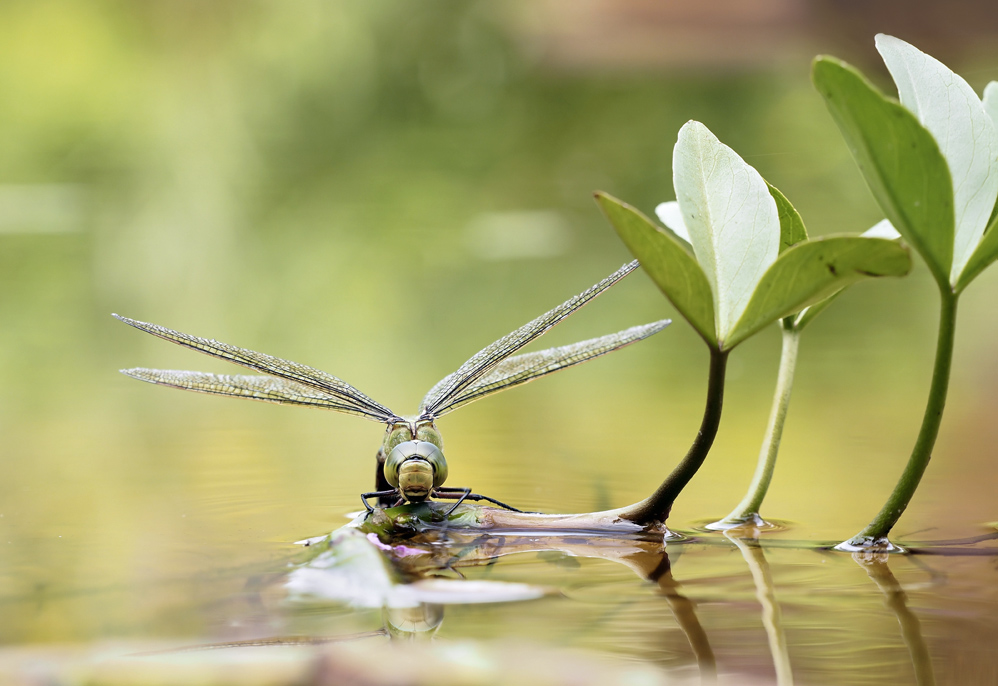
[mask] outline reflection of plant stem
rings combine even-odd
[[[694,602],[679,592],[680,585],[672,575],[668,554],[663,550],[661,560],[657,567],[648,573],[648,578],[658,584],[680,628],[687,637],[697,663],[703,684],[716,682],[717,674],[716,659],[706,634],[696,615]]]
[[[644,525],[666,521],[675,499],[697,472],[709,452],[717,432],[722,410],[725,372],[728,352],[711,348],[707,398],[703,417],[699,432],[685,457],[659,487],[650,497],[636,504],[620,510],[618,516],[622,519]]]
[[[772,407],[763,443],[761,447],[757,467],[752,481],[744,498],[725,518],[707,526],[711,529],[723,530],[758,520],[760,507],[771,482],[780,445],[791,394],[799,344],[800,332],[792,326],[781,325],[782,337],[782,348],[777,383]]]
[[[782,625],[780,608],[775,598],[775,592],[771,572],[763,550],[758,544],[757,538],[742,538],[737,531],[728,530],[725,534],[740,550],[751,572],[756,589],[756,595],[763,609],[762,618],[773,659],[777,686],[792,686],[793,679],[786,638]]]
[[[885,603],[895,614],[901,627],[903,639],[910,653],[915,673],[916,683],[920,686],[934,686],[935,680],[930,656],[920,628],[920,624],[917,617],[907,606],[907,596],[883,557],[876,558],[867,554],[858,553],[853,555],[854,560],[863,568],[885,596]]]
[[[845,550],[888,548],[887,536],[907,507],[927,467],[938,434],[945,405],[952,359],[958,298],[947,286],[940,284],[941,301],[938,339],[934,367],[928,400],[919,434],[907,465],[892,493],[881,510],[869,525],[848,541],[840,544],[839,548]]]

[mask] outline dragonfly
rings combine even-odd
[[[123,374],[150,383],[192,391],[283,404],[315,407],[363,417],[386,425],[385,436],[377,454],[376,490],[360,494],[367,512],[374,512],[369,500],[376,497],[381,507],[422,502],[432,498],[455,500],[447,516],[465,501],[486,501],[513,511],[520,511],[497,500],[460,488],[443,486],[449,471],[443,452],[443,441],[435,421],[453,410],[484,397],[592,359],[651,336],[672,322],[666,319],[568,345],[518,355],[514,354],[637,268],[638,262],[634,260],[583,292],[575,296],[482,349],[429,390],[415,415],[403,417],[339,378],[306,365],[114,314],[120,321],[158,337],[263,374],[259,375],[230,375],[201,372],[136,368],[120,370]]]

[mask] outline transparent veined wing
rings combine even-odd
[[[397,415],[339,378],[309,366],[209,339],[197,337],[154,324],[139,321],[113,314],[116,318],[136,328],[156,336],[214,357],[234,363],[325,394],[331,403],[325,407],[366,417],[381,422],[389,423],[397,419]],[[252,379],[257,377],[228,376],[216,378],[235,379]],[[219,394],[252,397],[246,393],[226,392]],[[144,378],[153,383],[164,383],[154,378]],[[163,384],[183,388],[188,386],[165,383]],[[205,392],[217,392],[196,388],[189,389]],[[186,372],[196,376],[200,372]],[[297,391],[289,387],[293,395]]]
[[[419,411],[420,416],[435,417],[441,408],[451,406],[456,398],[462,395],[466,389],[492,370],[495,366],[544,333],[638,267],[636,260],[627,264],[600,282],[484,348],[463,364],[460,368],[437,383],[424,398]]]
[[[531,381],[540,377],[592,359],[648,337],[660,331],[670,324],[672,320],[663,320],[638,326],[615,333],[567,345],[506,358],[448,402],[435,410],[434,416],[440,416],[459,407],[496,392]]]
[[[223,375],[204,372],[133,368],[120,370],[124,374],[136,379],[170,387],[199,392],[234,397],[242,397],[266,402],[318,407],[380,420],[368,412],[358,410],[355,406],[345,403],[326,393],[302,384],[271,376]]]

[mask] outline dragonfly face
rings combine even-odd
[[[262,373],[262,375],[225,375],[199,372],[136,368],[121,371],[139,380],[193,391],[279,403],[317,407],[355,415],[386,424],[388,429],[377,459],[384,462],[381,474],[394,490],[382,489],[364,496],[367,509],[367,495],[417,502],[433,497],[468,498],[505,505],[490,498],[470,493],[470,489],[442,487],[448,472],[443,453],[443,443],[434,421],[448,412],[486,396],[594,358],[650,336],[669,325],[669,320],[654,322],[577,343],[524,354],[515,353],[638,267],[634,260],[590,288],[482,349],[427,392],[414,418],[404,418],[333,375],[302,364],[116,315],[118,319],[143,331],[194,350]]]
[[[384,477],[392,487],[397,489],[408,502],[421,502],[431,495],[433,489],[443,485],[447,477],[448,469],[442,450],[443,446],[442,437],[431,420],[422,420],[412,423],[404,420],[389,426],[382,450],[387,457],[383,469]]]

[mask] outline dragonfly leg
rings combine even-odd
[[[457,500],[444,514],[445,519],[448,518],[465,499],[472,495],[470,489],[466,488],[457,488],[453,489],[445,489],[448,491],[453,491],[453,493],[440,493],[438,488],[438,497],[451,498],[460,495]]]
[[[362,501],[369,514],[373,513],[374,509],[367,500],[373,497],[383,498],[397,493],[397,489],[390,489],[392,490],[375,491],[361,494]]]
[[[472,493],[468,488],[439,487],[434,491],[437,498],[453,498],[457,497],[458,501],[449,509],[446,515],[451,514],[464,500],[479,501],[487,501],[510,511],[523,513],[523,511],[495,499],[479,494]]]

